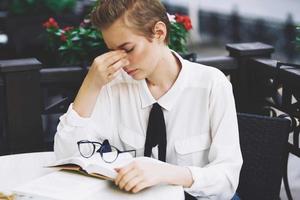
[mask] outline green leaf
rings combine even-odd
[[[59,47],[58,50],[61,51],[67,50],[69,48],[65,45],[63,45]]]
[[[70,39],[73,41],[77,41],[81,39],[79,36],[75,36]]]

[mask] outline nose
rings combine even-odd
[[[127,56],[126,60],[128,61],[127,64],[122,68],[126,71],[127,71],[129,67],[128,65],[132,64],[131,63],[129,59],[128,58]]]

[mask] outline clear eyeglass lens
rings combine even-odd
[[[102,155],[102,159],[106,162],[110,162],[108,163],[115,161],[117,159],[118,153],[117,149],[115,147],[111,146],[111,152],[103,152]]]
[[[83,157],[87,157],[87,158],[92,156],[94,152],[94,145],[91,143],[80,143],[79,148],[80,152]]]

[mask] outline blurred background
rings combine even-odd
[[[201,57],[220,55],[225,54],[225,44],[230,43],[258,41],[273,45],[276,50],[273,58],[286,62],[296,62],[300,59],[294,44],[296,33],[295,26],[300,24],[300,2],[296,0],[279,0],[275,1],[269,0],[254,0],[250,1],[242,0],[217,0],[213,1],[205,0],[162,0],[170,14],[180,13],[190,15],[193,27],[191,31],[188,50],[196,53]],[[32,56],[37,57],[42,60],[47,60],[41,50],[45,45],[45,39],[41,34],[44,30],[41,24],[50,17],[54,17],[60,25],[71,26],[76,26],[87,16],[95,2],[94,0],[75,0],[49,1],[45,0],[45,6],[35,6],[29,7],[36,1],[18,0],[0,0],[0,37],[1,59]],[[23,3],[25,2],[34,2],[32,3]]]
[[[187,13],[191,18],[193,26],[189,50],[197,52],[199,56],[204,57],[214,55],[222,55],[226,53],[224,48],[226,43],[247,42],[258,41],[273,45],[276,48],[274,58],[283,61],[292,62],[299,61],[300,57],[295,48],[295,41],[296,31],[295,26],[300,24],[300,2],[296,0],[254,0],[250,1],[244,0],[217,0],[213,1],[207,0],[163,0],[170,12],[175,13]]]
[[[213,1],[207,0],[162,0],[170,14],[180,13],[189,15],[191,17],[193,28],[190,35],[189,46],[189,52],[195,52],[201,57],[220,55],[226,54],[225,48],[225,44],[235,42],[248,42],[258,41],[273,45],[277,50],[274,55],[275,59],[286,62],[295,62],[299,61],[299,53],[296,52],[294,43],[296,32],[295,26],[300,24],[300,2],[295,0],[278,0],[274,1],[270,0],[254,0],[250,1],[242,0],[217,0]],[[43,60],[45,56],[40,51],[45,45],[42,34],[44,30],[41,24],[50,17],[55,17],[59,24],[69,26],[77,26],[90,11],[91,7],[96,2],[93,0],[63,0],[58,3],[53,3],[57,1],[48,1],[46,10],[41,6],[37,8],[30,7],[30,3],[23,3],[35,1],[23,0],[0,0],[0,46],[1,50],[0,59],[35,56]]]

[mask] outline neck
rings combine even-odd
[[[178,76],[181,69],[181,65],[178,59],[172,54],[171,50],[167,47],[163,49],[161,58],[152,74],[149,75],[146,79],[149,88],[150,88],[161,91],[162,94],[158,96],[160,96],[167,92],[172,86],[176,80]]]

